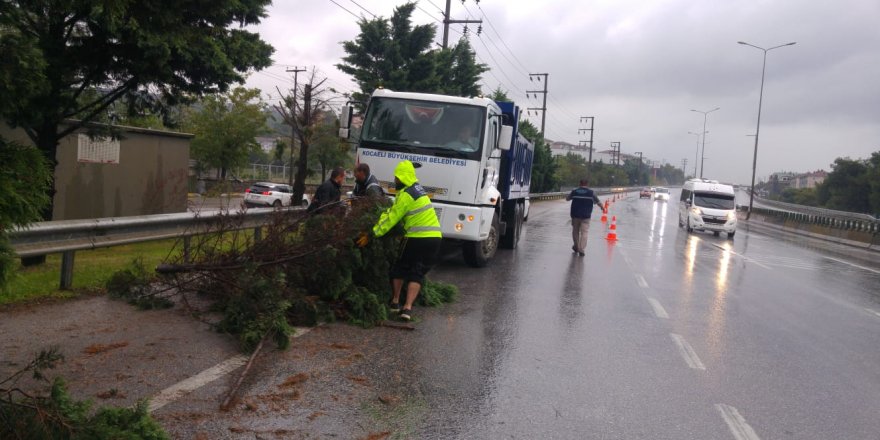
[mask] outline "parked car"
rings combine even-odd
[[[667,188],[661,187],[655,187],[654,190],[653,196],[653,200],[658,201],[656,200],[665,201],[669,201],[669,191]]]
[[[245,190],[244,203],[246,207],[266,207],[270,206],[275,207],[290,206],[293,193],[292,187],[288,185],[268,182],[257,182],[249,188]],[[305,207],[309,204],[308,196],[303,196],[302,206]]]
[[[651,190],[650,188],[644,187],[646,188],[642,188],[639,194],[640,199],[643,198],[648,198],[650,199],[652,195]]]

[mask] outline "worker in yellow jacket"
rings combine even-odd
[[[405,159],[397,165],[394,173],[395,177],[396,197],[394,203],[381,216],[372,230],[372,236],[379,237],[386,235],[397,223],[402,223],[405,235],[402,251],[391,269],[392,295],[390,310],[399,314],[400,318],[408,321],[412,319],[412,307],[424,282],[425,276],[436,261],[442,237],[440,223],[427,192],[418,182],[413,163]],[[365,246],[369,239],[369,234],[363,234],[358,240],[358,246]],[[400,305],[401,290],[406,286],[406,295],[404,305]]]

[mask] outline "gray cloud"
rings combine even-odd
[[[522,107],[540,107],[540,100],[523,96],[524,91],[542,87],[526,77],[528,72],[550,72],[547,136],[577,143],[578,116],[596,116],[596,148],[604,149],[611,141],[621,141],[624,152],[643,151],[647,157],[677,165],[686,157],[692,171],[696,141],[686,132],[702,130],[703,116],[688,110],[722,108],[710,115],[706,148],[706,176],[745,183],[750,176],[754,134],[761,69],[762,51],[736,44],[740,40],[766,47],[797,40],[797,45],[769,52],[761,129],[758,175],[780,170],[803,171],[826,167],[838,156],[865,157],[880,147],[880,36],[876,29],[880,16],[880,3],[875,0],[845,0],[834,2],[811,0],[789,0],[720,2],[693,0],[512,1],[481,0],[482,12],[472,0],[467,0],[466,7],[476,19],[485,14],[502,38],[485,22],[482,37],[470,37],[480,59],[495,70],[482,81],[489,90],[501,84]],[[339,42],[356,37],[358,30],[355,18],[327,0],[304,2],[281,2],[273,5],[266,20],[256,28],[276,48],[275,63],[317,66],[338,89],[354,88],[349,79],[332,67],[343,54]],[[269,90],[283,84],[284,66],[269,68],[270,75],[254,74],[248,83]],[[385,0],[357,1],[375,14],[389,16],[396,2]],[[459,1],[453,2],[453,17],[465,17],[469,14]],[[357,15],[364,12],[349,0],[336,0]],[[440,14],[429,1],[422,0],[419,5],[437,18]],[[427,14],[417,9],[414,18],[419,23],[434,22]],[[538,124],[541,116],[530,116]]]

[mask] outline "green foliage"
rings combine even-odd
[[[533,163],[532,176],[530,191],[534,193],[550,192],[559,190],[559,182],[557,176],[557,170],[558,166],[552,155],[550,148],[537,128],[530,121],[522,119],[519,124],[519,132],[526,138],[535,144],[535,155]]]
[[[242,348],[247,351],[252,351],[267,334],[272,335],[277,346],[283,349],[288,347],[293,330],[287,320],[287,313],[291,306],[290,301],[284,297],[287,289],[284,274],[277,271],[266,275],[257,273],[254,268],[249,267],[243,271],[239,279],[240,289],[230,289],[230,294],[221,297],[215,308],[223,314],[223,318],[217,325],[217,330],[237,335]]]
[[[148,272],[141,258],[135,258],[127,267],[113,273],[107,281],[105,286],[108,293],[111,297],[123,299],[141,309],[158,309],[172,307],[173,303],[168,299],[153,292],[152,284],[155,280],[155,276]]]
[[[555,158],[557,166],[556,176],[560,184],[564,187],[577,187],[581,178],[586,178],[587,172],[587,159],[580,155],[569,152],[569,153],[563,156],[558,156]]]
[[[213,300],[213,309],[222,316],[217,328],[222,331],[237,335],[244,349],[251,349],[268,334],[274,336],[277,345],[286,348],[292,325],[314,325],[323,320],[341,319],[359,326],[370,327],[388,318],[387,305],[391,300],[389,270],[399,253],[400,237],[391,235],[372,239],[366,247],[357,247],[354,239],[372,227],[384,207],[370,200],[355,200],[350,210],[340,205],[336,210],[322,215],[297,214],[281,211],[264,227],[263,240],[236,243],[233,237],[223,245],[219,241],[203,242],[193,254],[193,262],[183,266],[196,268],[177,280],[175,287],[182,292],[198,293]],[[457,293],[456,287],[430,281],[423,287],[420,304],[431,306],[453,301]]]
[[[225,177],[227,170],[246,165],[249,154],[261,148],[254,138],[266,129],[266,105],[261,101],[259,89],[250,89],[238,87],[227,94],[209,95],[200,102],[200,109],[190,115],[187,122],[187,127],[195,136],[191,145],[193,158],[221,170],[221,177]]]
[[[475,53],[464,38],[451,49],[433,50],[432,46],[436,31],[434,25],[423,25],[413,26],[410,20],[417,4],[409,2],[396,8],[390,19],[380,17],[370,20],[364,19],[359,22],[360,33],[354,41],[342,42],[346,55],[336,67],[353,77],[361,90],[352,94],[353,101],[365,103],[372,92],[380,86],[398,91],[438,93],[462,96],[475,96],[479,94],[480,75],[487,70],[486,66],[475,62]]]
[[[44,440],[163,440],[169,438],[158,423],[149,416],[147,401],[141,400],[133,408],[103,407],[94,410],[90,401],[77,401],[71,397],[63,380],[59,377],[51,381],[48,395],[27,395],[16,387],[17,380],[29,371],[39,381],[48,382],[44,371],[53,368],[64,359],[56,348],[40,352],[32,362],[6,379],[0,380],[0,438]]]
[[[488,95],[489,98],[497,102],[509,102],[511,101],[508,95],[507,96],[507,91],[503,90],[499,84],[495,90],[491,91]]]
[[[22,127],[50,160],[54,161],[54,153],[59,139],[103,114],[113,103],[126,96],[133,97],[146,90],[159,98],[158,102],[171,105],[206,93],[225,92],[232,83],[244,81],[243,72],[252,68],[261,69],[270,65],[273,48],[245,27],[258,25],[270,0],[219,0],[208,2],[162,0],[89,2],[40,0],[34,1],[11,0],[0,2],[0,45],[3,55],[0,65],[0,117],[14,127]],[[59,128],[67,118],[75,118],[82,122]]]
[[[811,206],[817,206],[818,201],[817,198],[817,192],[815,188],[802,188],[798,189],[794,188],[786,188],[778,198],[780,201],[802,205]]]
[[[14,272],[17,262],[8,240],[7,233],[11,228],[24,226],[41,218],[43,209],[49,204],[48,191],[52,177],[48,166],[39,150],[0,139],[0,291],[4,291]]]
[[[310,146],[310,149],[308,158],[311,163],[310,168],[320,174],[322,180],[326,178],[329,171],[336,167],[343,166],[347,166],[350,168],[354,161],[351,155],[351,148],[347,142],[338,136],[338,125],[335,119],[329,122],[326,121],[316,127],[313,142]]]
[[[848,158],[837,158],[832,165],[833,170],[829,173],[824,182],[817,187],[817,200],[820,205],[830,209],[862,213],[880,213],[880,174],[880,152],[875,152],[869,160],[855,160]]]

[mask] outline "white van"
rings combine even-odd
[[[735,205],[735,192],[731,185],[722,184],[715,180],[699,179],[690,179],[683,184],[679,205],[679,216],[678,221],[680,227],[684,226],[688,232],[699,231],[712,231],[716,237],[722,232],[726,233],[729,238],[733,238],[736,232],[737,220]]]

